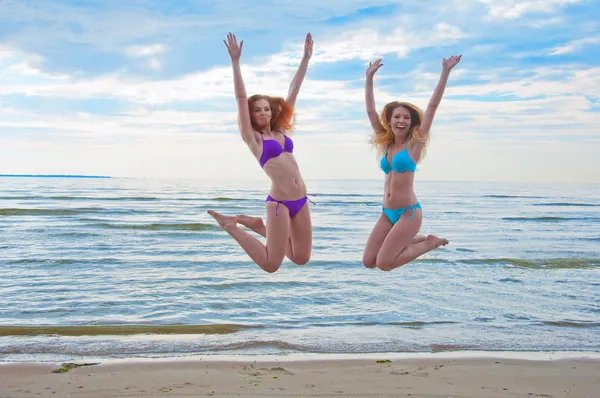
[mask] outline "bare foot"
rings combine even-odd
[[[211,210],[208,210],[207,213],[211,215],[218,223],[223,229],[227,231],[232,228],[235,228],[236,224],[236,218],[238,217],[232,216],[226,216]]]
[[[422,235],[416,235],[411,242],[411,244],[416,244],[424,241],[428,238],[426,236]]]
[[[238,215],[237,218],[237,222],[240,224],[245,226],[253,231],[260,230],[266,227],[263,221],[260,217],[255,217],[244,215]]]
[[[429,242],[433,243],[433,247],[434,249],[440,246],[444,246],[448,244],[450,242],[446,239],[437,237],[438,236],[432,235],[428,235],[426,239]]]

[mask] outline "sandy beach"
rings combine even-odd
[[[285,359],[268,361],[256,360],[217,361],[208,359],[113,361],[73,368],[63,373],[53,373],[61,367],[61,363],[5,363],[0,365],[0,397],[120,397],[137,396],[200,397],[204,396],[343,397],[597,397],[600,390],[600,359],[586,357],[549,360],[531,360],[496,357],[470,358],[435,356],[424,358],[387,359],[383,354],[380,359],[349,359],[289,360]]]

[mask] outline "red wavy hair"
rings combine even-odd
[[[255,102],[262,99],[267,100],[271,109],[271,116],[270,127],[272,131],[282,131],[287,132],[292,131],[294,127],[293,125],[295,121],[294,112],[294,108],[281,97],[272,97],[260,94],[255,94],[248,98],[248,106],[251,114]],[[251,117],[251,123],[254,130],[262,134],[260,126],[256,125]]]

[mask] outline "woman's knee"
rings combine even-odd
[[[307,264],[310,260],[310,253],[303,253],[301,254],[295,254],[291,259],[292,262],[298,265],[303,265]]]
[[[380,253],[377,257],[375,261],[375,266],[379,269],[383,271],[390,271],[397,267],[394,263],[395,258],[390,257]]]
[[[376,266],[376,256],[369,254],[365,252],[363,255],[363,265],[368,268],[375,268]]]
[[[260,265],[263,270],[269,273],[273,273],[279,270],[280,267],[283,261],[283,259],[279,260],[267,260],[262,264]]]

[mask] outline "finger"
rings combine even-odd
[[[242,51],[243,43],[243,39],[240,43],[239,50],[240,48],[240,53]]]

